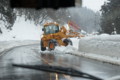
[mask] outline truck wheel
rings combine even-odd
[[[49,42],[49,47],[48,45],[49,50],[54,50],[55,48],[55,43],[53,42]]]
[[[65,46],[72,45],[73,45],[72,41],[70,39],[66,39],[63,41],[65,44]]]
[[[45,51],[46,49],[46,47],[43,47],[43,41],[41,39],[41,51]]]

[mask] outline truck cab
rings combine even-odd
[[[54,24],[50,23],[52,24],[46,25],[45,24],[43,30],[45,35],[49,34],[53,34],[59,32],[59,25]]]

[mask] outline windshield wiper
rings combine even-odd
[[[30,69],[38,70],[48,72],[56,73],[60,74],[64,74],[77,77],[85,78],[93,80],[103,80],[103,79],[96,77],[86,73],[76,70],[72,68],[67,68],[56,66],[42,65],[31,65],[17,64],[13,64],[14,67],[20,67]]]

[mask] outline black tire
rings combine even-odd
[[[65,46],[72,45],[73,45],[72,41],[70,39],[66,39],[63,41],[65,44]]]
[[[54,50],[56,45],[55,46],[55,42],[49,42],[49,47],[48,45],[49,50]],[[53,46],[54,47],[50,47],[51,43]]]
[[[43,41],[41,39],[41,51],[45,51],[46,49],[46,47],[43,47]]]

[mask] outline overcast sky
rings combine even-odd
[[[91,9],[95,11],[99,11],[100,10],[102,5],[103,5],[105,1],[108,1],[106,0],[83,0],[83,7],[86,7]]]

